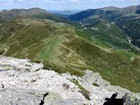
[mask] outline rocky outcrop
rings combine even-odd
[[[98,74],[100,73],[94,73],[88,70],[85,71],[85,75],[82,77],[78,77],[67,73],[63,74],[56,73],[55,71],[51,70],[44,70],[42,64],[31,63],[29,60],[25,59],[19,59],[8,57],[0,56],[0,105],[85,105],[103,105],[104,102],[106,97],[111,97],[113,93],[118,93],[117,99],[118,98],[122,98],[127,92],[127,95],[131,98],[136,99],[140,99],[140,94],[138,93],[133,93],[126,89],[124,89],[118,86],[113,86],[107,81],[102,79],[102,77]]]
[[[42,69],[43,65],[41,64],[37,64],[29,62],[29,60],[25,59],[18,59],[5,57],[1,56],[0,59],[0,105],[17,105],[15,104],[22,105],[42,105],[42,103],[44,103],[43,105],[70,105],[70,103],[77,103],[77,105],[83,105],[84,103],[88,103],[87,99],[79,92],[80,90],[74,83],[70,82],[70,81],[59,74],[53,71],[45,70]],[[63,84],[67,84],[69,88],[65,88],[67,87]],[[48,93],[50,94],[46,95],[44,94]],[[20,100],[22,101],[17,101]]]

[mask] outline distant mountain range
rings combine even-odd
[[[80,12],[82,10],[70,10],[62,11],[50,10],[49,12],[53,14],[65,17],[69,17],[67,16]]]
[[[136,13],[137,15],[137,12],[136,11],[140,9],[140,5],[136,5],[138,6],[132,6],[121,8],[111,6],[109,7],[101,8],[104,10],[114,11],[118,11],[123,12],[128,14],[132,13]]]
[[[44,68],[52,69],[60,73],[68,72],[74,75],[82,76],[84,70],[91,70],[95,72],[99,72],[103,77],[105,79],[109,81],[114,85],[118,85],[125,88],[135,92],[140,92],[140,75],[139,71],[140,65],[140,61],[139,50],[129,42],[130,40],[134,41],[134,38],[132,36],[136,35],[138,41],[139,35],[135,33],[139,31],[139,14],[133,13],[128,14],[112,10],[94,9],[93,11],[92,9],[88,10],[69,16],[68,19],[50,13],[44,10],[38,8],[28,9],[29,10],[21,9],[16,9],[5,11],[0,12],[0,53],[7,56],[11,56],[19,58],[28,58],[35,62],[41,62],[44,64]],[[131,35],[127,34],[131,30],[133,30]],[[68,20],[71,19],[72,21]]]
[[[70,19],[79,21],[84,19],[90,16],[95,15],[108,15],[106,14],[110,15],[111,13],[114,14],[112,13],[116,14],[114,13],[119,13],[124,16],[139,15],[139,13],[138,13],[140,9],[140,5],[136,6],[132,6],[123,8],[113,7],[114,6],[107,7],[96,9],[90,9],[83,11],[80,12],[72,15],[68,17],[70,18]],[[115,18],[117,18],[116,16]]]

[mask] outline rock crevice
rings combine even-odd
[[[48,92],[44,94],[43,97],[43,98],[39,104],[40,105],[44,105],[44,101],[45,97],[49,94]]]

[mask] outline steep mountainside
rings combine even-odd
[[[115,16],[115,14],[119,13],[118,14],[118,16],[122,16],[120,15],[127,16],[133,16],[134,15],[138,16],[140,15],[136,13],[139,11],[140,7],[140,5],[137,6],[132,6],[124,8],[112,7],[114,6],[102,8],[96,9],[90,9],[74,14],[71,15],[67,18],[70,18],[72,20],[78,21],[88,18],[89,16],[96,15],[100,15],[98,16],[102,15],[101,16],[107,15],[107,17],[111,17],[111,14],[113,16],[114,14],[114,20],[115,19],[119,17]]]
[[[132,53],[125,50],[117,50],[109,49],[104,46],[100,46],[97,44],[92,43],[92,41],[85,39],[79,32],[79,30],[72,26],[67,24],[55,22],[50,20],[45,19],[25,18],[17,18],[10,21],[0,26],[0,53],[7,56],[12,56],[20,58],[29,58],[35,62],[41,62],[45,65],[44,68],[53,69],[60,73],[64,72],[68,72],[72,74],[82,76],[83,74],[83,70],[87,70],[87,69],[98,72],[102,75],[104,79],[108,80],[114,85],[119,85],[132,91],[139,92],[140,88],[140,69],[139,71],[140,65],[140,57]]]
[[[140,26],[140,18],[139,11],[140,7],[139,5],[137,6],[132,6],[124,8],[110,7],[103,8],[99,9],[92,9],[80,12],[76,14],[69,16],[68,18],[72,20],[80,22],[86,24],[91,25],[93,28],[94,24],[96,29],[97,27],[98,21],[103,20],[105,20],[109,22],[108,24],[112,23],[111,22],[118,27],[123,31],[124,31],[124,34],[122,36],[126,35],[124,36],[126,37],[125,40],[128,39],[130,39],[132,43],[136,46],[140,47],[140,43],[139,38],[140,40],[139,36],[140,32],[139,28]],[[115,34],[114,36],[116,36]]]
[[[58,22],[62,22],[71,24],[77,26],[77,24],[75,25],[75,23],[67,19],[60,16],[55,15],[50,13],[47,11],[43,9],[37,8],[32,8],[30,9],[16,9],[8,10],[4,10],[0,12],[0,24],[1,24],[3,23],[19,17],[29,17],[41,19],[48,19],[53,20]]]
[[[7,11],[9,10],[4,10],[1,12],[0,13],[0,21],[2,22],[13,19],[13,18],[27,16],[37,15],[41,13],[44,14],[42,13],[46,14],[45,13],[49,15],[51,14],[46,11],[42,9],[37,8],[33,8],[31,9],[27,9],[29,10],[23,9],[14,9]]]

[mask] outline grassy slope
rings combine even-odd
[[[134,13],[136,9],[132,8],[125,8],[117,11],[111,10],[107,10],[100,12],[96,12],[94,13],[95,10],[91,10],[90,12],[88,11],[84,11],[80,13],[78,13],[74,15],[71,16],[75,18],[72,18],[72,20],[76,20],[74,19],[76,18],[83,15],[83,16],[87,14],[89,14],[89,16],[84,18],[80,18],[82,19],[80,21],[84,23],[89,23],[93,25],[98,24],[99,19],[106,20],[109,22],[114,22],[116,26],[118,26],[120,29],[116,31],[122,30],[120,31],[123,31],[125,36],[130,38],[134,41],[131,42],[136,46],[140,47],[140,40],[139,42],[140,36],[139,37],[140,31],[139,29],[140,25],[140,20],[139,15]],[[126,42],[124,47],[127,46],[128,48],[128,43],[126,44]],[[100,36],[98,38],[102,40]],[[103,25],[102,22],[101,25]],[[108,40],[105,41],[108,42]],[[96,11],[98,11],[97,9]],[[114,29],[116,29],[115,27]],[[95,18],[96,17],[98,18]]]
[[[114,22],[116,26],[116,28],[115,27],[113,28],[118,30],[115,30],[119,32],[123,31],[122,35],[126,37],[125,40],[129,35],[129,40],[130,38],[132,39],[132,43],[136,46],[140,47],[140,40],[139,42],[140,36],[139,37],[140,31],[139,29],[140,25],[140,20],[139,15],[134,12],[140,7],[138,6],[131,6],[133,7],[121,8],[114,8],[114,6],[111,10],[111,8],[107,8],[102,10],[101,9],[91,10],[86,10],[75,14],[68,17],[69,18],[72,20],[77,21],[79,21],[83,23],[90,23],[92,26],[92,28],[95,24],[97,28],[97,24],[99,23],[100,19],[109,21],[110,22]],[[108,45],[109,40],[105,38],[108,38],[103,36],[101,36],[102,33],[101,32],[95,36],[100,40],[105,41],[107,42]],[[109,36],[110,32],[114,34],[113,37],[120,37],[117,32],[113,33],[114,31],[112,30],[107,31],[109,32],[104,32],[105,36]],[[122,47],[127,48],[125,47],[131,46],[129,44],[125,42],[124,44],[124,42],[116,46],[124,45],[120,47]],[[113,45],[119,44],[115,42]],[[130,48],[134,50],[136,48]],[[124,38],[121,40],[124,41]],[[101,21],[101,25],[103,25],[102,23]],[[117,28],[118,25],[119,28]],[[110,40],[113,41],[113,40],[114,39]],[[89,29],[88,31],[90,31]],[[136,50],[135,52],[137,52]]]
[[[103,49],[102,49],[88,40],[80,36],[75,32],[75,28],[67,24],[59,23],[54,22],[49,20],[42,20],[30,18],[18,18],[1,26],[0,35],[0,40],[1,44],[0,48],[4,51],[5,51],[5,55],[10,56],[12,56],[20,58],[29,58],[33,61],[39,62],[41,61],[43,62],[45,66],[44,68],[51,68],[57,71],[58,72],[69,72],[75,75],[81,75],[83,74],[83,70],[89,69],[98,72],[102,75],[104,79],[109,80],[112,84],[119,85],[126,88],[130,89],[131,91],[140,92],[140,69],[139,71],[140,65],[140,58],[134,54],[132,52],[132,54],[126,51],[116,51],[112,50],[109,52]],[[3,45],[5,46],[3,49]]]
[[[125,33],[118,27],[112,22],[112,23],[100,18],[94,17],[95,16],[91,17],[87,20],[87,18],[84,23],[84,20],[82,24],[85,26],[79,30],[77,30],[77,33],[83,37],[84,37],[89,40],[93,41],[93,43],[97,44],[95,45],[100,45],[106,47],[104,48],[108,47],[116,49],[124,49],[128,51],[132,51],[136,53],[139,52],[129,43]],[[94,20],[94,22],[91,21]],[[89,25],[86,25],[87,24]]]

